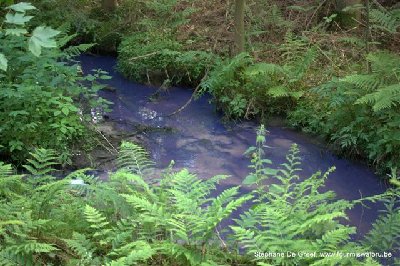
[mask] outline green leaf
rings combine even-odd
[[[25,29],[19,29],[15,28],[17,29],[6,29],[6,35],[12,35],[19,36],[27,33],[27,30]]]
[[[50,27],[46,27],[40,26],[35,29],[32,34],[32,38],[37,42],[41,45],[40,46],[48,48],[57,47],[56,42],[53,38],[61,32],[56,30],[55,30]]]
[[[4,71],[7,71],[8,63],[8,61],[4,55],[5,54],[0,53],[0,69]]]
[[[11,24],[19,25],[23,25],[27,22],[31,20],[34,17],[32,16],[25,16],[25,15],[21,13],[17,13],[13,14],[9,13],[6,15],[6,19],[5,22]]]
[[[63,113],[67,116],[69,113],[69,109],[67,107],[63,107],[61,111],[63,112],[61,113]]]
[[[32,36],[29,41],[29,50],[36,56],[40,56],[41,52],[41,47],[51,48],[53,47],[57,47],[56,41],[53,38],[61,32],[57,31],[49,27],[45,27],[41,26],[39,27],[38,27],[32,32]]]
[[[36,56],[40,56],[41,52],[41,46],[31,38],[30,37],[28,44],[29,49],[32,53],[33,54]]]
[[[248,175],[245,179],[244,179],[242,183],[245,185],[251,185],[256,183],[257,181],[257,176],[253,174]]]
[[[272,184],[270,187],[270,192],[274,193],[275,194],[279,194],[284,193],[284,188],[281,186],[276,184]]]
[[[14,11],[23,13],[28,10],[33,10],[37,8],[30,3],[24,2],[20,2],[20,3],[9,6],[5,9],[15,10]]]

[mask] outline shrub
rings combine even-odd
[[[400,58],[396,55],[385,52],[370,53],[366,59],[371,63],[372,72],[368,74],[359,74],[349,75],[340,79],[336,78],[331,81],[316,88],[308,99],[304,100],[289,116],[289,120],[292,125],[303,127],[308,131],[323,135],[342,149],[353,155],[366,157],[374,164],[382,169],[398,168],[400,156],[399,151],[400,136],[398,131],[400,98],[399,97],[400,85],[398,77],[400,73]]]
[[[293,107],[295,103],[303,94],[304,87],[303,82],[305,75],[315,56],[314,51],[310,49],[298,59],[294,62],[289,63],[282,66],[270,63],[255,63],[253,59],[249,54],[243,53],[218,65],[211,73],[208,78],[202,82],[202,92],[208,92],[213,96],[214,100],[220,108],[224,110],[227,117],[236,118],[248,118],[256,116],[263,118],[271,114],[284,114]]]
[[[84,77],[80,75],[77,64],[71,58],[91,46],[85,45],[70,47],[61,52],[60,46],[65,44],[71,37],[48,27],[38,26],[28,35],[28,23],[33,17],[26,14],[36,9],[31,5],[24,2],[8,7],[8,12],[4,21],[6,27],[0,31],[0,69],[0,128],[1,136],[0,143],[3,147],[3,154],[11,155],[13,160],[22,160],[27,157],[28,152],[38,147],[53,148],[63,155],[64,161],[68,161],[70,145],[76,141],[85,134],[86,128],[83,123],[85,118],[79,111],[84,109],[79,104],[79,99],[85,99],[90,102],[90,106],[101,105],[102,99],[96,100],[96,92],[103,87],[93,83],[103,73],[98,73]],[[92,85],[83,86],[85,82]]]
[[[137,33],[123,40],[119,48],[118,67],[121,72],[127,77],[139,82],[145,82],[158,84],[177,85],[197,85],[206,73],[213,65],[218,58],[214,55],[206,52],[198,51],[182,51],[182,46],[169,35],[164,35],[145,33]]]

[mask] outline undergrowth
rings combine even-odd
[[[121,72],[127,77],[139,82],[162,85],[167,87],[172,85],[191,86],[196,86],[204,76],[208,70],[212,68],[218,59],[216,55],[201,51],[187,51],[183,50],[182,45],[170,35],[161,34],[158,32],[152,33],[138,33],[124,39],[119,48],[118,67]]]
[[[353,258],[317,256],[313,257],[280,258],[260,257],[256,252],[337,252],[394,252],[399,249],[398,228],[399,209],[393,204],[398,196],[397,189],[389,190],[384,194],[353,201],[339,200],[332,191],[320,192],[333,168],[326,173],[317,173],[305,179],[299,177],[301,166],[298,146],[293,145],[287,156],[287,162],[277,167],[263,156],[265,138],[264,129],[260,128],[257,139],[257,146],[249,149],[247,153],[252,154],[251,172],[244,181],[245,185],[258,184],[249,194],[240,192],[240,186],[221,187],[217,184],[230,177],[221,175],[204,180],[184,169],[177,171],[171,168],[166,169],[160,179],[154,179],[149,172],[141,173],[134,169],[151,169],[147,156],[137,144],[125,142],[121,147],[120,155],[121,169],[109,175],[109,181],[103,182],[83,169],[72,173],[62,179],[55,179],[53,166],[60,162],[54,151],[41,149],[31,154],[32,158],[26,166],[29,174],[17,175],[9,164],[0,163],[0,265],[214,265],[375,265],[395,263],[395,259]],[[351,239],[357,228],[342,223],[347,217],[346,210],[363,201],[387,201],[386,210],[378,219],[363,241],[356,242]],[[234,225],[224,226],[223,221],[234,218]]]
[[[108,78],[103,71],[95,71],[91,74],[82,75],[80,67],[74,58],[91,47],[92,45],[85,45],[71,46],[61,49],[75,36],[43,25],[31,29],[30,21],[34,18],[29,14],[35,14],[36,8],[28,3],[22,2],[5,8],[6,14],[0,32],[0,132],[0,151],[2,156],[11,158],[11,160],[23,162],[34,149],[40,147],[54,149],[61,154],[64,163],[69,163],[71,155],[70,149],[73,144],[89,134],[85,122],[91,119],[90,108],[98,107],[106,108],[106,101],[97,96],[97,91],[104,87],[96,83],[96,80]]]

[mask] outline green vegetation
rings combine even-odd
[[[371,258],[322,257],[270,258],[255,256],[256,252],[315,252],[319,254],[323,252],[385,252],[400,248],[399,233],[400,209],[394,205],[399,191],[390,190],[384,194],[353,201],[335,199],[333,191],[319,192],[332,170],[324,174],[318,172],[307,179],[299,179],[298,173],[301,166],[297,146],[292,146],[285,163],[277,168],[270,167],[271,161],[263,157],[264,131],[261,127],[257,140],[257,146],[248,150],[253,156],[251,167],[254,171],[243,181],[247,185],[258,184],[257,188],[248,194],[239,194],[239,185],[216,191],[218,184],[229,176],[216,176],[207,180],[201,179],[185,170],[175,171],[171,168],[166,169],[160,179],[152,179],[151,164],[142,148],[133,143],[125,142],[121,145],[119,160],[121,169],[111,174],[107,182],[100,181],[84,169],[72,173],[58,181],[52,174],[59,158],[50,150],[40,149],[33,153],[26,167],[30,174],[15,175],[10,165],[0,163],[0,265],[170,265],[380,265],[378,260]],[[350,240],[357,228],[341,223],[348,209],[364,201],[387,200],[387,210],[379,218],[363,241],[356,242]],[[223,227],[221,223],[235,212],[235,225]],[[387,258],[380,261],[393,265],[394,258]],[[277,180],[271,185],[262,185],[269,179]],[[253,204],[252,208],[243,210],[243,204]]]
[[[119,50],[119,70],[126,76],[140,82],[162,84],[167,87],[174,85],[194,85],[198,84],[205,74],[215,63],[218,58],[210,53],[199,51],[183,51],[181,44],[171,38],[171,36],[164,36],[159,34],[139,33],[126,38],[121,44]]]
[[[312,101],[302,100],[299,105],[289,116],[289,121],[295,126],[301,127],[305,130],[325,136],[344,150],[356,155],[367,157],[377,165],[395,168],[399,166],[400,157],[399,148],[400,143],[399,120],[399,102],[400,82],[398,78],[400,73],[400,57],[386,52],[368,54],[367,59],[371,64],[371,74],[356,74],[333,80],[314,89],[311,93]]]
[[[0,120],[0,265],[259,265],[400,265],[398,258],[340,256],[346,254],[377,252],[384,254],[400,251],[399,173],[400,165],[400,6],[393,1],[363,1],[356,0],[322,1],[317,0],[301,1],[255,0],[220,1],[216,0],[105,0],[99,1],[35,0],[30,3],[8,0],[0,2]],[[178,112],[187,106],[193,97],[208,94],[227,119],[255,119],[266,121],[273,116],[280,116],[292,127],[325,138],[337,152],[356,158],[363,158],[383,173],[390,173],[391,187],[385,193],[355,200],[337,199],[334,192],[323,188],[333,168],[324,173],[318,172],[307,178],[300,178],[301,164],[298,146],[292,146],[283,164],[276,166],[264,156],[265,128],[259,129],[255,147],[248,148],[251,173],[237,186],[220,185],[228,176],[217,176],[203,180],[185,169],[176,171],[172,164],[159,175],[153,172],[154,165],[145,149],[137,144],[122,140],[115,170],[104,182],[89,169],[80,169],[60,179],[57,170],[71,163],[73,154],[87,154],[98,134],[115,149],[103,133],[95,128],[90,112],[96,108],[107,111],[110,103],[99,97],[98,92],[104,88],[100,81],[111,78],[102,69],[84,74],[75,58],[84,52],[100,52],[118,55],[117,69],[125,76],[138,82],[160,85],[164,90],[176,85],[196,87],[192,97]],[[381,202],[385,208],[368,233],[356,241],[357,226],[349,226],[347,211],[366,202]],[[286,253],[282,256],[261,256],[262,252]],[[286,252],[304,254],[289,257]],[[324,255],[334,251],[334,257]]]
[[[0,142],[4,155],[9,156],[14,160],[22,161],[27,157],[28,153],[38,147],[42,147],[54,149],[61,154],[64,162],[69,162],[71,145],[89,133],[83,121],[90,119],[90,113],[83,111],[94,107],[105,106],[105,101],[97,98],[97,91],[103,87],[94,83],[100,76],[106,78],[105,73],[98,72],[85,76],[80,73],[78,65],[71,59],[91,46],[88,45],[71,46],[63,50],[59,50],[73,37],[48,27],[38,26],[29,32],[29,22],[33,17],[27,13],[35,13],[35,7],[26,3],[19,3],[9,7],[0,34],[0,72],[0,129],[1,135]]]
[[[314,57],[314,50],[309,50],[305,55],[301,57],[295,62],[289,63],[283,66],[277,64],[267,63],[255,63],[249,54],[241,54],[230,60],[215,67],[208,78],[201,83],[202,91],[211,93],[219,106],[224,109],[226,115],[230,117],[237,118],[243,117],[248,118],[258,115],[263,118],[268,114],[281,114],[292,108],[295,103],[304,93],[303,80],[308,69]]]

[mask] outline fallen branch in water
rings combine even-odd
[[[94,123],[90,123],[95,131],[102,137],[111,148],[110,150],[106,145],[99,141],[100,144],[111,154],[118,154],[118,151],[107,138],[97,127]]]
[[[165,117],[169,117],[174,115],[180,112],[188,106],[191,102],[195,96],[198,90],[200,89],[201,83],[205,80],[208,75],[208,69],[205,74],[196,87],[194,91],[188,101],[181,107],[177,110],[170,114],[163,116]]]

